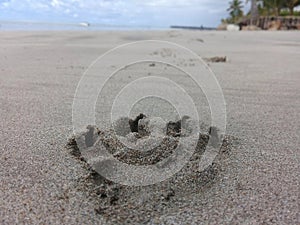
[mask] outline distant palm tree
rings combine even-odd
[[[284,6],[285,6],[289,9],[290,13],[290,15],[293,15],[294,13],[294,7],[298,6],[299,4],[300,6],[300,0],[285,0],[284,2]]]
[[[257,0],[251,0],[251,17],[253,18],[257,18],[259,16],[258,9]]]
[[[259,0],[263,3],[263,7],[270,13],[271,10],[271,14],[276,15],[274,16],[279,16],[280,14],[281,9],[284,7],[284,3],[288,0]]]
[[[266,10],[268,14],[271,15],[279,16],[282,9],[284,8],[288,8],[290,12],[290,16],[294,14],[294,8],[299,5],[300,5],[300,0],[256,0],[261,3],[262,3],[263,8],[262,8],[265,12]]]
[[[257,19],[259,17],[258,4],[257,4],[259,0],[246,0],[246,4],[247,3],[251,1],[251,7],[250,11],[251,19],[251,25],[253,22],[253,20]]]
[[[242,7],[243,9],[242,1],[240,0],[233,0],[228,4],[230,5],[228,9],[227,10],[229,13],[231,17],[232,22],[236,23],[238,19],[242,17],[243,15]]]

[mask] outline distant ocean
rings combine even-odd
[[[37,30],[35,31],[41,30],[45,31],[50,30],[101,30],[147,30],[151,29],[154,30],[169,29],[169,27],[162,27],[140,26],[121,26],[101,24],[89,24],[84,22],[80,23],[57,23],[35,22],[18,22],[4,21],[0,21],[0,30],[6,31],[10,31],[17,30],[24,31]]]

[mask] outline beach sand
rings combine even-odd
[[[300,49],[299,32],[216,32],[168,30],[169,31],[108,31],[78,32],[74,31],[30,32],[1,32],[0,43],[0,99],[0,138],[1,159],[0,168],[0,224],[105,224],[109,223],[148,224],[299,224],[299,192],[300,166],[299,138],[300,84],[300,69],[299,65]],[[98,56],[118,45],[148,39],[169,41],[185,46],[204,58],[219,56],[226,57],[227,61],[222,63],[209,63],[217,78],[223,91],[227,108],[227,134],[238,139],[227,156],[222,160],[218,173],[211,183],[188,194],[182,194],[167,202],[158,202],[158,209],[147,209],[153,213],[141,212],[138,216],[129,206],[127,211],[112,207],[108,218],[97,211],[99,200],[96,195],[94,199],[90,194],[94,184],[90,180],[90,172],[84,163],[78,161],[65,147],[72,133],[72,104],[75,91],[82,74]],[[144,207],[141,197],[137,195],[137,200]],[[128,216],[127,221],[123,220],[124,215]],[[139,193],[143,193],[142,186]]]

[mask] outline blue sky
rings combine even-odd
[[[73,0],[0,0],[0,20],[11,21],[26,21],[49,22],[75,23],[85,21],[92,23],[106,24],[111,25],[144,26],[160,26],[164,27],[172,25],[217,26],[222,18],[227,17],[228,0],[163,0]]]

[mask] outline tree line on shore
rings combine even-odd
[[[246,13],[243,11],[244,5],[242,1],[240,0],[233,0],[229,2],[229,7],[227,10],[229,14],[229,17],[225,19],[221,19],[223,23],[236,23],[242,18],[246,16],[246,17],[269,16],[300,16],[300,12],[294,10],[295,8],[296,7],[300,5],[300,0],[247,0],[246,3],[251,2],[251,7],[250,11]]]

